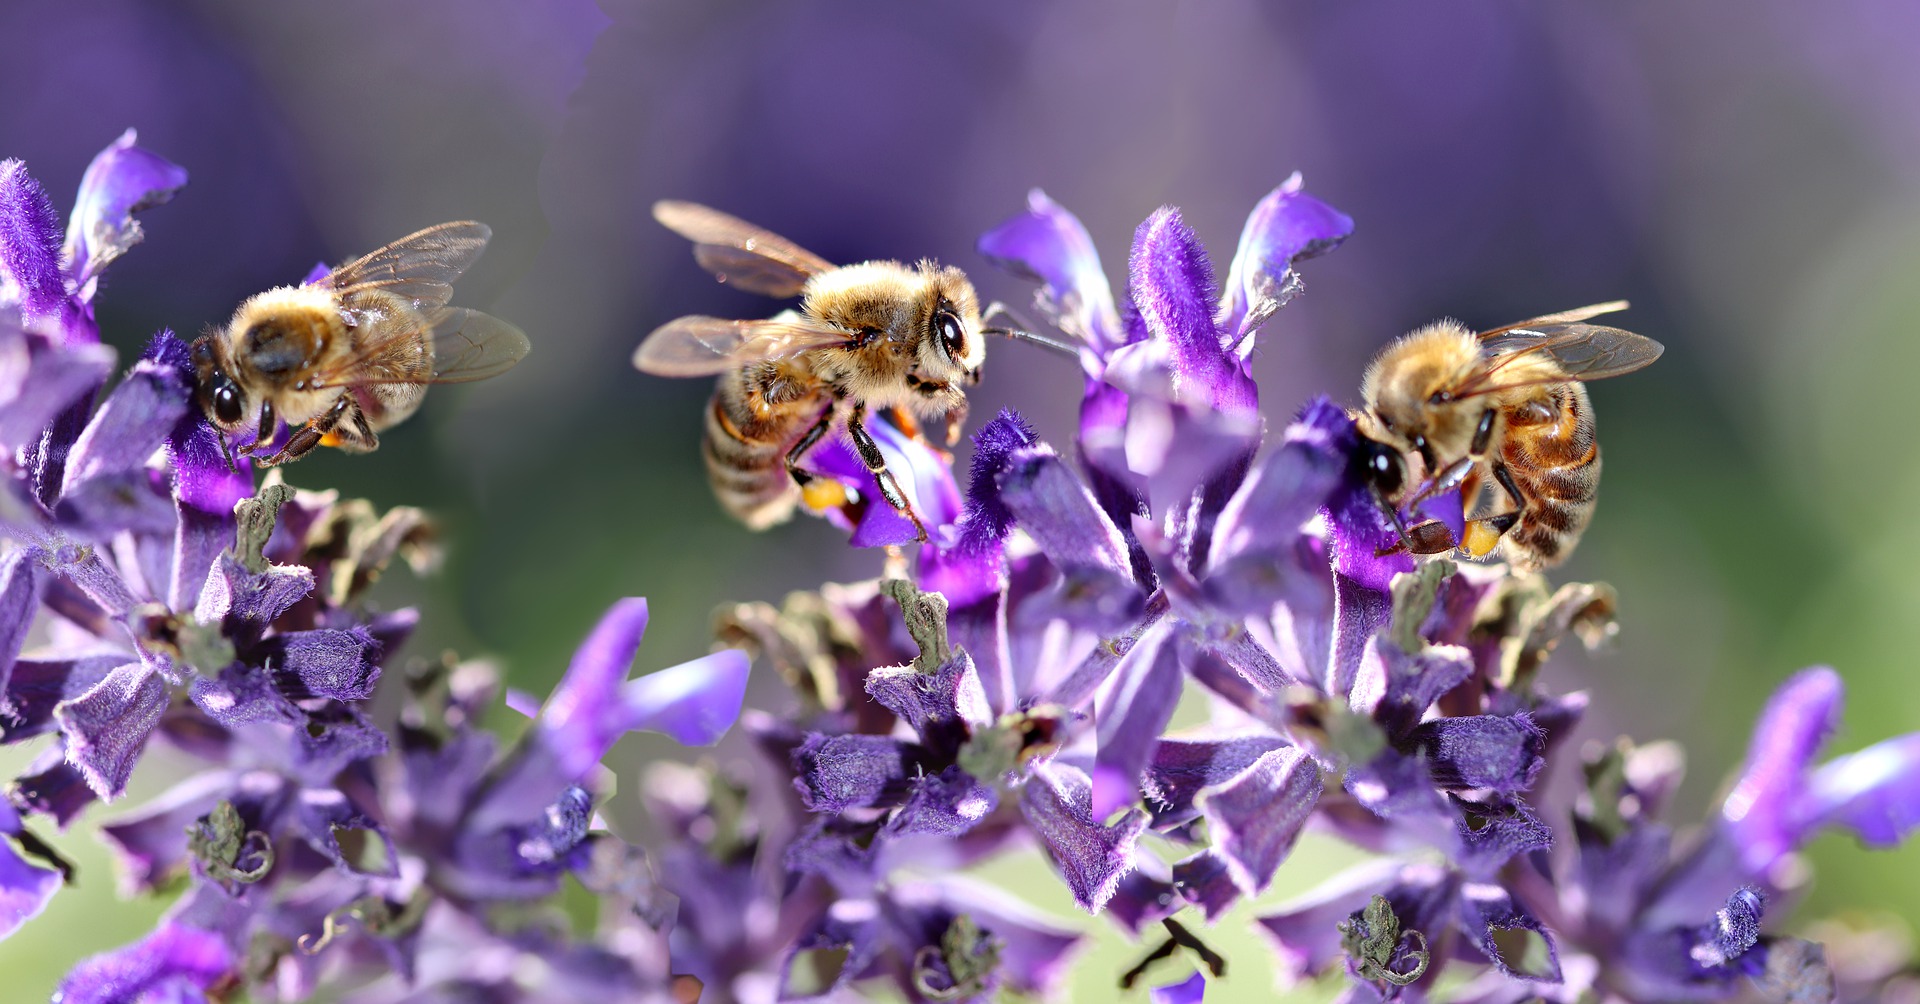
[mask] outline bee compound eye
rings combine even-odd
[[[217,381],[212,389],[211,400],[215,419],[222,424],[231,425],[239,423],[243,417],[243,403],[237,387],[229,380],[222,378]]]
[[[966,354],[966,338],[964,328],[956,314],[943,310],[936,315],[935,323],[936,331],[942,351],[951,360],[957,363],[963,360]]]
[[[1398,453],[1387,445],[1370,440],[1363,440],[1359,457],[1364,478],[1383,494],[1390,497],[1399,491],[1405,481],[1405,465]]]

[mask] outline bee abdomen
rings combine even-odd
[[[1519,521],[1505,536],[1510,559],[1522,568],[1538,568],[1558,564],[1574,549],[1591,520],[1597,499],[1597,488],[1601,467],[1598,446],[1594,443],[1583,458],[1570,465],[1514,473],[1516,482],[1528,499]]]
[[[703,454],[713,492],[724,509],[751,529],[764,529],[790,519],[800,492],[783,464],[785,450],[803,429],[789,429],[795,422],[776,420],[786,416],[758,416],[723,383],[715,393],[706,412]]]

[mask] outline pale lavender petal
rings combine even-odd
[[[1543,753],[1545,736],[1525,712],[1509,716],[1487,715],[1438,718],[1413,730],[1412,741],[1422,748],[1432,769],[1434,783],[1442,788],[1460,790],[1485,788],[1507,796],[1529,789],[1545,762]]]
[[[313,571],[303,566],[269,565],[263,573],[251,573],[229,552],[222,552],[211,568],[195,606],[195,619],[206,625],[227,621],[231,630],[259,631],[310,593],[314,584]]]
[[[970,830],[988,816],[998,805],[998,793],[955,765],[935,774],[922,774],[906,779],[907,798],[887,823],[884,831],[890,835],[930,834],[940,836],[956,836]]]
[[[130,129],[95,157],[84,174],[66,236],[66,246],[75,276],[82,285],[99,274],[105,266],[143,238],[141,227],[132,214],[169,201],[187,182],[187,171],[136,144],[136,131]]]
[[[1322,784],[1317,763],[1297,746],[1268,751],[1244,772],[1221,786],[1204,791],[1199,801],[1215,850],[1221,854],[1237,886],[1250,895],[1264,890],[1290,851],[1321,795]]]
[[[1263,756],[1288,745],[1277,737],[1247,736],[1222,740],[1162,739],[1156,744],[1143,778],[1142,789],[1146,805],[1153,814],[1156,828],[1188,822],[1199,814],[1194,801],[1202,789],[1225,783],[1244,772]]]
[[[125,652],[108,650],[63,658],[20,659],[12,664],[10,681],[0,699],[0,742],[13,743],[44,734],[55,727],[54,712],[61,703],[77,698],[96,687],[115,668],[126,663]]]
[[[1205,997],[1206,979],[1201,973],[1197,972],[1181,983],[1152,987],[1149,992],[1150,1004],[1201,1004]]]
[[[1158,877],[1148,874],[1149,868],[1156,867],[1164,872],[1166,866],[1156,860],[1143,860],[1138,868],[1124,877],[1106,906],[1106,916],[1118,923],[1130,934],[1138,936],[1143,929],[1179,912],[1186,904],[1176,886],[1165,877]]]
[[[339,790],[321,787],[301,788],[296,814],[301,833],[306,843],[331,861],[336,868],[351,874],[365,874],[391,878],[399,875],[399,857],[392,840],[379,824],[356,806]],[[361,871],[347,856],[340,839],[344,831],[365,831],[384,845],[384,854],[378,860],[384,866],[376,871]]]
[[[1403,878],[1400,862],[1379,858],[1338,875],[1298,899],[1285,903],[1278,912],[1256,918],[1277,949],[1278,977],[1283,987],[1321,974],[1331,968],[1344,957],[1338,925],[1369,902],[1374,895],[1384,894]]]
[[[866,694],[910,726],[929,747],[941,747],[951,753],[967,738],[970,727],[990,725],[994,718],[972,659],[965,651],[957,651],[932,674],[921,674],[911,666],[881,667],[868,672]]]
[[[870,419],[865,425],[913,510],[937,541],[945,542],[949,535],[935,532],[960,518],[961,496],[952,474],[950,459],[922,438],[908,437],[886,419]],[[857,524],[847,528],[844,514],[835,508],[822,514],[851,531],[849,543],[858,548],[912,543],[918,535],[911,521],[884,502],[876,478],[859,459],[847,434],[840,432],[817,445],[799,464],[804,470],[845,484],[866,501]]]
[[[168,496],[166,481],[143,469],[103,474],[88,478],[68,488],[54,508],[55,520],[77,539],[103,541],[122,531],[162,538],[175,530],[176,510],[174,501]]]
[[[1079,220],[1036,188],[1029,193],[1027,213],[1010,219],[982,236],[977,247],[982,256],[1009,272],[1042,284],[1043,306],[1058,327],[1086,342],[1097,357],[1102,357],[1125,341],[1112,294],[1091,238]]]
[[[1113,895],[1121,878],[1133,869],[1134,846],[1147,824],[1147,815],[1135,808],[1110,825],[1103,825],[1091,815],[1092,783],[1081,770],[1062,764],[1051,764],[1037,768],[1023,789],[1021,806],[1025,816],[1081,908],[1097,913]]]
[[[689,747],[716,744],[737,720],[742,707],[751,664],[744,651],[726,649],[701,658],[643,676],[624,685],[618,694],[621,731],[646,730],[661,732]]]
[[[1091,811],[1095,819],[1105,819],[1136,800],[1142,774],[1177,705],[1185,679],[1170,620],[1150,629],[1122,658],[1109,682],[1095,697],[1096,749],[1092,777]]]
[[[0,160],[0,277],[8,278],[20,297],[19,308],[29,317],[51,316],[62,310],[67,301],[57,217],[45,192],[20,160]]]
[[[1557,983],[1561,978],[1557,944],[1552,934],[1543,923],[1526,912],[1502,886],[1470,882],[1462,886],[1459,897],[1459,910],[1456,922],[1471,944],[1489,959],[1498,971],[1511,978],[1546,983]],[[1547,956],[1545,966],[1536,971],[1519,969],[1520,959],[1506,959],[1496,939],[1496,933],[1516,930],[1530,931],[1544,940]]]
[[[1224,500],[1242,482],[1264,429],[1259,415],[1236,413],[1142,397],[1132,401],[1123,445],[1128,469],[1145,480],[1150,511],[1166,519],[1181,516],[1199,494],[1217,485],[1217,497]],[[1211,524],[1201,539],[1211,545]]]
[[[0,838],[0,940],[3,940],[42,911],[62,884],[62,877],[59,871],[35,865],[18,855],[7,840]],[[11,817],[13,811],[9,807],[0,810]],[[16,832],[18,819],[13,816]]]
[[[1745,766],[1721,809],[1721,824],[1753,876],[1766,875],[1779,857],[1795,849],[1805,837],[1808,821],[1798,817],[1811,762],[1837,724],[1843,687],[1838,675],[1828,667],[1815,667],[1794,675],[1775,692],[1756,725]]]
[[[1130,265],[1132,298],[1152,339],[1171,346],[1173,353],[1175,399],[1197,406],[1246,415],[1258,415],[1257,389],[1238,358],[1225,349],[1214,321],[1214,277],[1204,249],[1175,209],[1165,206],[1148,217],[1136,231]]]
[[[1553,830],[1525,804],[1516,800],[1496,800],[1485,803],[1470,803],[1449,795],[1460,814],[1457,826],[1458,850],[1453,859],[1457,867],[1470,878],[1491,878],[1514,857],[1552,849]]]
[[[1346,476],[1349,462],[1327,428],[1302,421],[1293,423],[1286,430],[1281,448],[1263,460],[1231,499],[1216,522],[1207,586],[1214,593],[1228,589],[1266,599],[1266,610],[1277,600],[1317,594],[1305,589],[1290,589],[1283,576],[1306,574],[1292,559],[1304,530]],[[1249,599],[1246,609],[1256,608]]]
[[[313,785],[329,785],[338,773],[351,764],[383,755],[390,746],[386,733],[356,709],[335,703],[308,713],[304,725],[295,729],[292,765],[298,777]]]
[[[50,467],[47,446],[64,457],[65,441],[48,444],[38,442],[56,419],[72,413],[88,393],[100,387],[112,371],[117,356],[111,347],[97,344],[54,345],[44,336],[22,331],[13,312],[0,308],[0,446],[11,452],[28,446],[39,452],[40,464]],[[62,435],[76,435],[85,413],[79,413]]]
[[[1337,699],[1367,698],[1367,691],[1362,689],[1363,669],[1370,651],[1379,658],[1376,636],[1390,623],[1391,603],[1388,593],[1337,572],[1334,576],[1335,593],[1334,637],[1325,679],[1321,683],[1321,689]],[[1385,677],[1381,685],[1384,694]]]
[[[118,858],[121,889],[125,897],[150,892],[170,876],[185,868],[188,860],[187,826],[209,813],[223,797],[230,797],[235,781],[233,774],[225,771],[211,771],[191,777],[131,813],[101,824],[100,833]]]
[[[137,363],[97,410],[68,455],[63,491],[70,491],[88,479],[143,468],[163,444],[176,423],[189,412],[190,390],[169,367],[150,359]]]
[[[274,670],[282,690],[291,698],[325,697],[345,701],[364,700],[371,696],[380,673],[376,661],[381,648],[366,628],[357,626],[350,629],[320,629],[279,634],[265,641],[258,652]]]
[[[1127,541],[1065,463],[1053,452],[1029,451],[1016,457],[999,479],[1002,500],[1022,528],[1061,571],[1062,581],[1044,601],[1036,601],[1036,608],[1093,630],[1117,629],[1138,614],[1144,598],[1134,583]]]
[[[45,574],[37,559],[38,551],[33,548],[17,548],[0,557],[0,725],[5,722],[7,708],[15,700],[10,683],[16,661],[41,602],[45,587]],[[0,736],[7,736],[7,729],[0,727]]]
[[[870,735],[826,735],[813,733],[793,753],[794,785],[808,811],[835,815],[849,808],[875,804],[890,793],[896,797],[906,776],[904,744],[889,737]]]
[[[102,799],[110,801],[122,793],[146,741],[165,709],[168,697],[165,682],[136,662],[116,668],[91,690],[56,707],[54,716],[67,740],[67,758],[85,777],[89,785]]]
[[[1840,757],[1820,767],[1813,774],[1798,815],[1809,825],[1836,825],[1853,831],[1863,843],[1875,847],[1896,847],[1920,822],[1920,732],[1877,743],[1856,753]]]
[[[1300,289],[1292,267],[1295,262],[1329,252],[1353,233],[1353,219],[1305,192],[1301,175],[1297,172],[1260,201],[1247,219],[1223,290],[1219,320],[1230,346],[1239,342],[1241,354],[1250,351],[1252,342],[1240,338],[1258,327]]]
[[[1215,850],[1204,850],[1174,864],[1172,868],[1173,881],[1180,897],[1200,910],[1208,922],[1216,921],[1242,898],[1242,887],[1234,878],[1233,869],[1224,855]]]
[[[1376,635],[1368,640],[1356,678],[1350,692],[1350,706],[1354,711],[1371,715],[1394,743],[1411,740],[1430,706],[1472,676],[1474,669],[1471,651],[1454,645],[1426,645],[1418,655],[1409,656],[1384,636]],[[1436,724],[1437,729],[1455,728]]]
[[[152,935],[129,946],[82,960],[62,982],[54,997],[61,1004],[133,1004],[137,1002],[197,999],[179,994],[187,988],[203,992],[225,976],[237,963],[223,938],[212,932],[166,920]]]
[[[263,669],[237,663],[221,669],[216,677],[199,677],[192,681],[189,697],[198,708],[224,727],[232,730],[259,723],[301,725],[306,715],[274,684],[271,674]]]

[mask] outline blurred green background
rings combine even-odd
[[[1913,435],[1920,309],[1920,6],[1841,0],[1812,9],[1783,0],[1678,5],[1652,0],[1409,2],[882,2],[355,0],[296,6],[229,0],[101,0],[0,6],[0,156],[22,157],[64,207],[88,158],[127,126],[194,175],[187,191],[145,217],[149,242],[115,266],[99,306],[106,336],[129,356],[152,331],[219,324],[242,297],[445,218],[483,218],[497,237],[458,297],[523,325],[537,349],[508,379],[439,391],[371,457],[316,456],[287,471],[293,484],[429,508],[443,519],[452,555],[437,579],[390,578],[382,601],[424,608],[415,655],[450,647],[499,659],[519,688],[544,691],[607,602],[646,594],[654,612],[642,669],[701,655],[714,605],[876,572],[879,559],[811,520],[750,536],[712,506],[695,452],[706,385],[641,377],[626,358],[648,329],[682,312],[745,316],[767,305],[711,283],[645,211],[657,197],[697,198],[766,225],[835,260],[929,255],[982,271],[971,243],[1038,185],[1082,216],[1116,277],[1134,224],[1161,203],[1178,203],[1224,263],[1251,204],[1292,171],[1359,222],[1351,242],[1305,269],[1309,291],[1267,328],[1256,365],[1271,422],[1319,391],[1350,401],[1366,357],[1394,334],[1443,314],[1482,326],[1625,295],[1635,304],[1621,322],[1669,346],[1657,367],[1593,389],[1607,451],[1604,499],[1584,546],[1559,579],[1603,578],[1620,588],[1623,633],[1616,652],[1555,662],[1556,685],[1595,692],[1584,737],[1682,738],[1692,758],[1678,818],[1697,819],[1740,758],[1753,715],[1780,679],[1813,661],[1837,666],[1852,694],[1836,753],[1920,727],[1912,665],[1920,448]],[[36,999],[75,958],[139,934],[158,907],[119,903],[86,825],[65,837],[87,873],[41,920],[0,947],[9,998]],[[1845,910],[1920,916],[1920,849],[1874,854],[1830,837],[1811,854],[1818,876],[1801,917]],[[1078,381],[1056,361],[997,345],[973,414],[1016,405],[1057,442],[1069,438]],[[1266,999],[1265,957],[1244,936],[1224,935],[1241,964],[1217,999]],[[1108,934],[1077,997],[1098,1000],[1131,950]],[[1310,886],[1342,852],[1312,843],[1281,874],[1286,889]],[[670,747],[636,738],[615,753],[624,771]],[[985,295],[1022,303],[1026,288],[977,270]]]

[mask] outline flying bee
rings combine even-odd
[[[1577,544],[1593,513],[1601,468],[1594,413],[1583,383],[1645,368],[1664,352],[1659,342],[1620,329],[1586,323],[1591,318],[1626,308],[1622,300],[1540,317],[1476,334],[1447,320],[1421,328],[1391,343],[1370,365],[1363,382],[1364,409],[1355,416],[1366,442],[1362,460],[1371,485],[1407,550],[1427,555],[1463,547],[1477,558],[1500,546],[1504,558],[1526,571],[1559,563]],[[1435,521],[1407,527],[1400,515],[1402,490],[1407,487],[1407,455],[1420,456],[1428,481],[1406,500],[1405,510],[1457,487],[1470,508],[1490,484],[1513,504],[1509,510],[1495,503],[1468,523],[1464,541],[1455,542],[1449,529]]]
[[[695,259],[725,284],[775,298],[801,297],[800,307],[760,321],[685,315],[654,330],[634,353],[634,365],[643,372],[668,377],[718,376],[704,422],[703,454],[711,485],[723,508],[754,530],[785,522],[803,496],[817,509],[845,502],[834,490],[798,465],[837,422],[843,422],[863,465],[874,475],[884,501],[911,521],[924,542],[927,533],[865,424],[870,414],[885,411],[908,436],[918,435],[919,420],[944,421],[949,444],[956,441],[967,410],[966,389],[979,382],[987,333],[1021,338],[1063,351],[1073,350],[1022,331],[984,326],[977,294],[962,270],[924,259],[912,265],[884,259],[837,267],[786,239],[708,207],[681,201],[660,201],[652,209],[658,222],[694,242]]]
[[[282,447],[258,462],[270,466],[296,460],[322,444],[351,452],[369,452],[378,447],[378,434],[416,411],[429,384],[478,380],[504,372],[526,355],[530,345],[516,326],[473,310],[448,306],[453,283],[482,253],[492,233],[484,224],[464,220],[426,228],[334,270],[318,282],[273,288],[243,301],[226,327],[206,332],[190,347],[199,399],[232,458],[233,438],[251,425],[254,437],[238,451],[255,456],[272,445],[281,421],[293,430]]]

